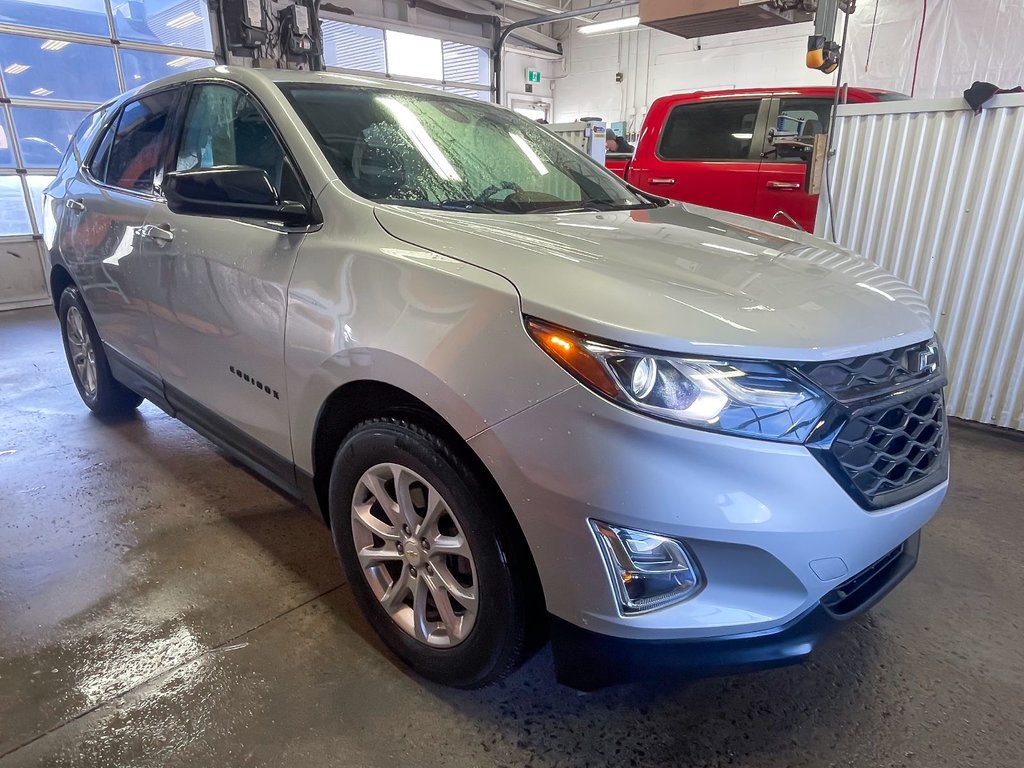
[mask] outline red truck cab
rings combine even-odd
[[[835,89],[831,86],[696,92],[663,96],[654,102],[643,125],[632,160],[625,164],[623,158],[609,159],[608,167],[638,188],[665,197],[760,218],[813,231],[818,203],[817,195],[808,194],[806,178],[810,152],[791,143],[775,142],[776,134],[795,134],[801,141],[812,143],[814,134],[827,133]],[[845,95],[846,103],[864,103],[907,98],[881,90],[848,88]]]

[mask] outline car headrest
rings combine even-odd
[[[406,172],[400,154],[392,148],[369,143],[365,139],[357,142],[353,148],[352,163],[353,178],[360,191],[374,198],[385,198],[393,195],[406,183]]]
[[[801,136],[813,136],[824,133],[824,126],[822,122],[817,120],[807,120],[803,125],[801,131]]]

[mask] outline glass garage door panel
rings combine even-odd
[[[13,175],[0,176],[0,236],[25,235],[32,235],[31,223],[25,201],[24,192],[20,177]]]
[[[113,49],[109,47],[7,34],[0,36],[0,68],[8,97],[93,102],[102,102],[118,94],[119,89]]]
[[[90,113],[87,111],[24,107],[15,107],[11,109],[18,132],[18,142],[26,168],[55,168],[59,166],[71,137],[82,121]]]
[[[475,84],[486,84],[490,82],[490,63],[487,51],[480,47],[448,41],[443,41],[443,61],[444,79],[449,82],[455,82]]]
[[[6,120],[4,112],[0,109],[0,168],[13,168],[15,164],[13,148],[13,137]]]
[[[66,0],[0,0],[0,23],[26,27],[59,30],[108,37],[110,32],[103,0],[75,0],[70,3]]]
[[[43,206],[42,201],[43,192],[55,177],[52,175],[33,175],[31,174],[26,176],[32,208],[37,224],[41,228]]]
[[[441,40],[434,38],[391,30],[385,30],[386,53],[388,74],[395,77],[411,77],[435,80],[439,82],[443,80],[443,64]]]
[[[379,73],[386,73],[384,33],[381,29],[323,19],[321,23],[323,39],[324,60],[328,66]]]
[[[125,49],[121,49],[120,53],[126,88],[130,89],[154,80],[179,72],[213,66],[214,60],[190,56],[156,53]]]
[[[118,37],[123,40],[145,42],[160,45],[212,51],[211,27],[206,3],[202,0],[130,0],[123,2],[112,0],[115,24]]]

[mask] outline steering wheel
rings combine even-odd
[[[525,191],[521,186],[511,181],[504,181],[497,185],[492,185],[483,190],[475,199],[480,202],[484,202],[489,200],[498,193],[504,191],[509,191],[513,193],[521,193]]]

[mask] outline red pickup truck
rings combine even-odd
[[[677,200],[725,210],[813,230],[818,198],[807,193],[806,180],[810,151],[801,147],[799,141],[812,144],[814,134],[827,132],[835,89],[831,87],[797,87],[793,88],[711,91],[665,96],[655,100],[644,122],[633,157],[611,155],[606,162],[607,167],[640,189]],[[848,88],[844,97],[849,104],[903,99],[907,97],[881,90]],[[776,141],[776,136],[787,136],[787,141]]]

